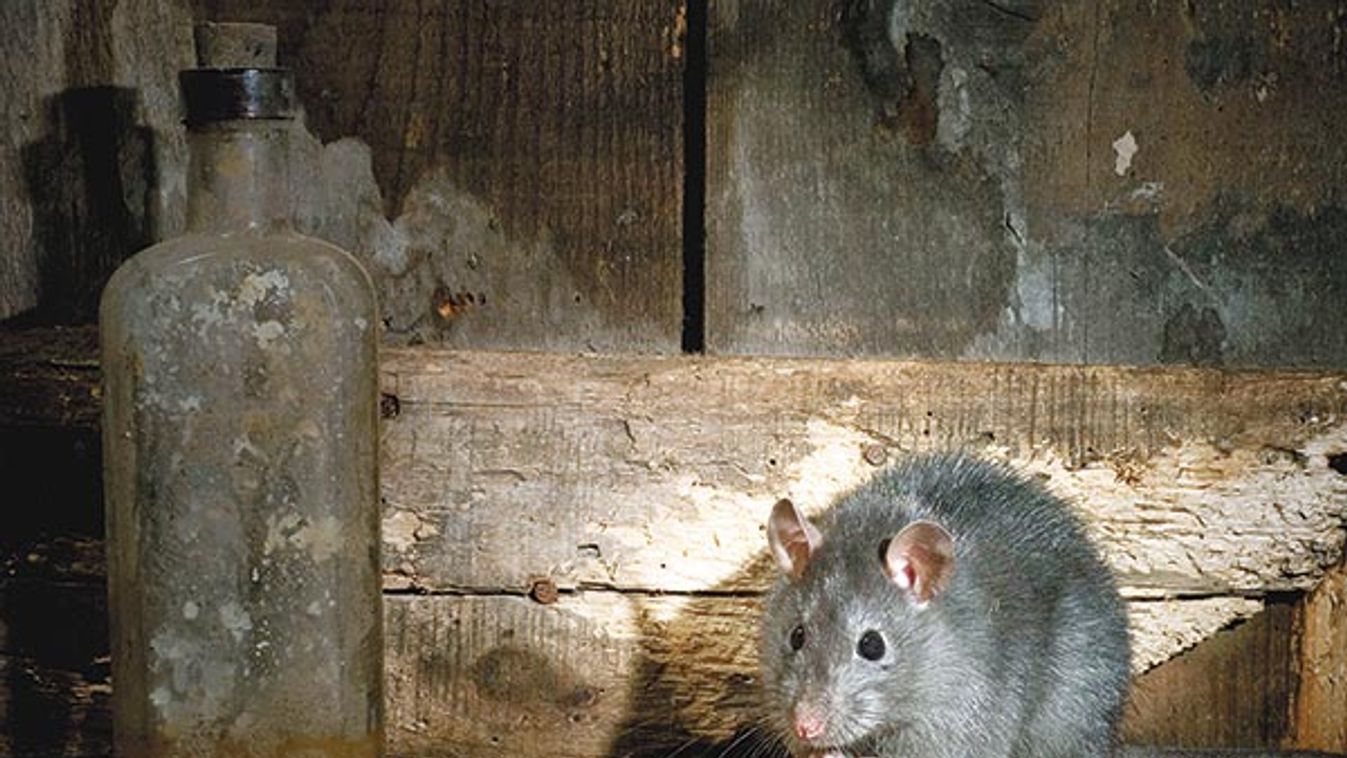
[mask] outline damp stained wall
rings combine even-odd
[[[1332,325],[1347,288],[1346,144],[1337,136],[1347,103],[1347,4],[1332,1],[1227,3],[1010,0],[726,0],[692,8],[709,16],[705,61],[688,36],[689,6],[676,0],[568,3],[561,12],[519,4],[330,2],[319,8],[294,0],[150,0],[95,4],[20,0],[0,7],[5,51],[0,139],[0,318],[87,321],[103,279],[127,254],[181,228],[185,152],[176,119],[175,71],[189,62],[192,19],[250,18],[280,27],[283,61],[296,69],[307,122],[297,147],[296,188],[302,228],[348,247],[368,263],[380,285],[388,341],[475,347],[675,352],[684,333],[684,256],[706,279],[688,278],[705,307],[704,348],[719,354],[857,355],[1093,363],[1337,367],[1347,362],[1347,334]],[[684,134],[685,108],[705,89],[705,135]]]
[[[708,346],[716,353],[858,354],[1057,362],[1241,366],[1342,366],[1347,358],[1347,337],[1332,325],[1347,292],[1347,147],[1339,136],[1347,105],[1347,5],[1339,2],[1286,3],[1088,2],[903,0],[841,3],[743,0],[711,3],[708,129]]]

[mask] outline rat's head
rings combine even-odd
[[[767,526],[770,549],[783,575],[768,599],[762,630],[760,661],[770,723],[778,728],[797,755],[872,755],[874,742],[905,726],[925,703],[935,702],[937,684],[929,669],[940,642],[939,604],[955,568],[954,540],[944,528],[930,521],[913,521],[892,526],[836,522],[827,534],[804,518],[790,501],[784,499],[775,505]]]

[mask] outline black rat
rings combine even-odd
[[[1117,746],[1118,726],[1128,686],[1130,654],[1125,609],[1110,572],[1068,507],[1039,484],[1000,466],[968,456],[947,454],[911,457],[843,497],[814,526],[786,499],[776,504],[767,527],[770,549],[783,574],[768,597],[762,622],[760,664],[769,721],[795,755],[811,758],[1073,758],[1270,755],[1234,752],[1187,753]]]

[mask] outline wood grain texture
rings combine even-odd
[[[1228,4],[1138,3],[1121,0],[966,2],[919,0],[868,2],[742,0],[711,4],[707,130],[707,343],[713,353],[951,358],[1090,363],[1341,367],[1347,364],[1347,338],[1314,327],[1332,320],[1347,291],[1347,262],[1340,254],[1347,229],[1347,149],[1332,135],[1347,112],[1347,69],[1341,65],[1341,31],[1347,23],[1347,3],[1287,4],[1273,0]]]
[[[564,595],[556,605],[543,606],[523,598],[479,597],[390,598],[387,614],[391,743],[400,755],[434,755],[448,745],[465,755],[666,756],[679,749],[706,756],[750,756],[761,738],[751,734],[763,718],[758,690],[756,629],[760,600],[747,597],[679,596],[587,591]],[[1132,731],[1143,735],[1172,720],[1166,710],[1135,709],[1128,716]],[[1271,647],[1280,631],[1281,658],[1260,660],[1266,676],[1287,675],[1288,632],[1284,625],[1264,635]],[[1286,680],[1269,689],[1260,681],[1247,680],[1245,694],[1256,693],[1286,713]],[[1225,745],[1273,745],[1260,734],[1230,731]],[[1152,614],[1161,603],[1140,600],[1132,604],[1133,623]],[[1212,719],[1224,713],[1215,703],[1194,702],[1192,710]],[[1205,601],[1171,601],[1170,606],[1200,605]],[[1170,607],[1161,611],[1183,614],[1185,609]]]
[[[1159,664],[1237,620],[1256,616],[1268,594],[1311,587],[1342,554],[1345,493],[1341,474],[1347,386],[1337,374],[776,359],[662,358],[396,349],[382,355],[384,531],[390,742],[397,755],[664,756],[681,745],[716,756],[754,719],[755,615],[768,572],[760,523],[775,498],[787,494],[812,512],[899,454],[928,449],[964,448],[1009,461],[1073,499],[1128,591],[1138,673]],[[77,332],[23,337],[43,350],[0,350],[0,398],[42,398],[45,407],[0,405],[0,426],[21,430],[88,429],[97,417],[96,366]],[[85,587],[102,575],[97,540],[33,538],[13,545],[6,571],[24,586]],[[25,648],[0,647],[52,671],[88,669],[75,658],[99,655],[87,641],[40,648],[31,634]],[[24,589],[29,629],[48,628],[67,606]],[[527,596],[537,581],[557,585],[556,602],[543,604]],[[66,384],[63,394],[12,391],[46,381]],[[1285,689],[1271,679],[1254,688],[1272,703]]]
[[[1296,626],[1298,646],[1297,672],[1299,683],[1292,714],[1293,728],[1288,744],[1300,749],[1312,749],[1347,753],[1347,564],[1342,564],[1332,570],[1314,591],[1304,598],[1297,610]]]
[[[30,323],[88,323],[106,278],[125,257],[182,229],[187,155],[178,106],[176,71],[191,66],[193,20],[245,18],[279,25],[282,63],[294,67],[307,127],[294,132],[292,170],[299,229],[349,248],[368,266],[379,288],[388,340],[489,348],[677,351],[681,332],[682,33],[680,0],[591,0],[566,4],[484,3],[462,0],[310,3],[249,0],[162,0],[122,4],[20,0],[0,6],[0,246],[0,320],[20,314]]]
[[[1204,643],[1135,680],[1122,735],[1128,744],[1205,748],[1239,745],[1278,747],[1290,731],[1290,705],[1295,693],[1297,679],[1293,657],[1295,608],[1292,602],[1268,602],[1266,610],[1232,629],[1220,631]]]
[[[1311,587],[1342,551],[1345,479],[1328,464],[1347,446],[1346,385],[1338,375],[775,359],[662,359],[390,350],[383,359],[384,391],[399,399],[400,414],[383,427],[388,571],[414,589],[451,590],[525,587],[532,575],[549,575],[561,586],[690,591],[759,589],[765,580],[760,521],[774,499],[788,495],[807,510],[820,510],[837,494],[861,482],[884,459],[914,451],[964,448],[1013,462],[1074,502],[1087,519],[1129,596],[1249,594]]]
[[[308,128],[322,141],[357,140],[367,146],[366,164],[333,151],[339,170],[320,167],[314,182],[332,196],[311,224],[318,235],[359,248],[382,285],[390,338],[484,348],[625,350],[677,352],[681,335],[682,66],[681,0],[587,0],[563,3],[335,0],[318,6],[298,0],[195,0],[198,17],[265,21],[279,26],[281,62],[294,68]],[[376,186],[363,186],[370,171]]]
[[[707,128],[707,351],[730,354],[954,356],[977,335],[994,329],[1015,274],[1015,253],[1005,229],[996,180],[971,159],[940,154],[934,143],[937,81],[917,75],[923,67],[939,77],[941,53],[938,44],[907,64],[895,60],[893,106],[878,114],[847,43],[843,4],[823,1],[749,0],[710,4]],[[875,16],[886,15],[888,3],[852,4],[856,7],[873,6]],[[899,77],[897,69],[918,71],[911,77]]]

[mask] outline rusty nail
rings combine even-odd
[[[543,577],[533,579],[529,592],[529,596],[538,603],[548,605],[556,603],[559,597],[559,591],[557,585],[549,578]]]

